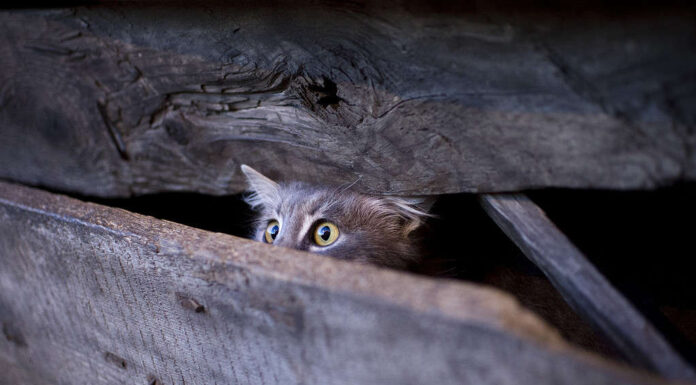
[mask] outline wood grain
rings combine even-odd
[[[69,384],[159,383],[164,384],[530,384],[655,384],[668,382],[568,346],[555,331],[502,292],[470,284],[422,278],[413,275],[346,262],[205,231],[76,200],[17,185],[0,183],[0,321],[5,335],[0,337],[0,383]]]
[[[627,189],[648,188],[696,177],[696,96],[696,36],[693,32],[694,8],[688,5],[632,4],[628,8],[595,1],[577,7],[534,1],[520,5],[480,3],[374,2],[341,3],[321,1],[268,5],[244,1],[233,4],[188,1],[185,8],[172,2],[107,4],[65,9],[3,10],[0,16],[0,177],[25,183],[97,196],[124,196],[165,191],[192,191],[214,194],[238,193],[245,186],[238,165],[244,162],[275,178],[334,184],[357,181],[356,189],[381,194],[430,194],[503,191],[550,186]]]
[[[523,194],[491,194],[480,197],[485,210],[500,227],[537,266],[542,270],[571,306],[599,329],[631,361],[637,365],[654,370],[669,378],[685,380],[696,382],[696,372],[670,345],[648,320],[636,310],[624,296],[614,288],[611,284],[547,217],[541,209]]]

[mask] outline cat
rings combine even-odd
[[[247,165],[240,166],[247,179],[249,193],[244,200],[259,213],[252,238],[262,242],[330,256],[336,258],[397,268],[406,268],[419,261],[422,250],[417,230],[422,227],[425,219],[430,216],[427,211],[432,202],[430,198],[407,198],[384,196],[373,196],[350,191],[351,186],[334,188],[318,186],[297,182],[278,184]]]

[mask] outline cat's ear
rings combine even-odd
[[[436,198],[431,196],[414,196],[412,197],[386,197],[384,198],[392,207],[396,214],[404,220],[403,233],[405,237],[412,232],[422,225],[427,217],[430,217],[434,216],[428,213],[435,202]]]
[[[262,207],[272,207],[278,203],[281,199],[279,189],[279,185],[275,182],[254,169],[242,163],[241,168],[246,177],[248,185],[248,190],[251,194],[247,195],[244,199],[252,208]]]
[[[425,214],[425,216],[431,216],[429,213],[437,198],[436,196],[402,196],[397,198],[403,201],[412,207]]]

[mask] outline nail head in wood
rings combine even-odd
[[[22,333],[12,324],[7,322],[2,324],[2,330],[5,337],[8,341],[20,347],[26,347],[27,345],[26,341]]]
[[[180,304],[185,308],[192,310],[197,313],[203,313],[206,311],[205,306],[201,304],[196,300],[184,294],[178,293],[176,294]]]
[[[104,356],[107,362],[113,363],[113,364],[122,369],[126,369],[127,368],[127,364],[126,360],[119,356],[115,354],[110,352],[106,352]]]

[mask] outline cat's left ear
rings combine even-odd
[[[436,196],[404,196],[397,198],[402,200],[419,211],[425,214],[428,214],[437,199]]]
[[[410,197],[388,197],[384,198],[394,207],[396,213],[405,220],[404,229],[403,227],[404,235],[406,236],[421,226],[427,217],[433,217],[429,212],[432,206],[435,202],[436,198],[432,196],[412,196]]]
[[[267,207],[271,207],[277,204],[281,199],[279,185],[275,182],[254,169],[242,163],[241,170],[245,175],[249,186],[248,190],[252,193],[244,198],[245,200],[253,209],[261,206]]]

